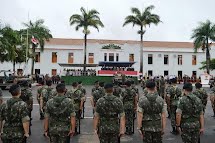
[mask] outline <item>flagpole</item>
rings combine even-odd
[[[29,49],[28,45],[29,46],[28,42],[29,44],[28,38],[29,32],[27,27],[27,41],[26,39],[27,42],[26,47],[27,45],[26,50],[26,65],[28,61],[27,62],[28,54],[28,47]],[[29,11],[28,13],[28,23],[29,21]]]

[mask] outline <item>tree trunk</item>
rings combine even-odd
[[[13,70],[14,74],[15,72],[16,68],[15,70],[16,64],[15,59],[13,62]]]
[[[32,47],[32,61],[31,74],[32,76],[34,74],[34,70],[35,58],[35,50],[36,46],[35,48],[33,44]]]
[[[206,69],[208,74],[210,74],[210,55],[209,46],[209,42],[207,38],[206,49]]]
[[[143,33],[141,33],[141,41],[140,45],[141,43],[140,48],[140,72],[143,76]],[[142,26],[141,28],[141,32],[143,30]]]
[[[87,45],[87,34],[85,34],[84,39],[84,68],[83,69],[85,74],[86,70],[86,58],[87,54],[86,56],[87,51],[86,53]]]

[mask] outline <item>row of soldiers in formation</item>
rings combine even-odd
[[[181,124],[177,123],[176,113],[183,110],[190,111],[185,114],[187,118],[191,117],[191,112],[192,114],[192,118],[197,118],[193,113],[197,113],[201,114],[198,109],[200,105],[203,112],[204,111],[207,103],[207,94],[198,82],[196,85],[196,91],[192,92],[202,101],[197,106],[195,103],[196,98],[191,104],[183,104],[183,109],[179,106],[183,98],[181,89],[176,86],[177,80],[173,78],[166,89],[166,94],[162,94],[165,89],[165,81],[162,79],[155,81],[145,81],[142,85],[144,91],[142,96],[139,96],[139,91],[134,85],[134,81],[127,81],[125,84],[125,88],[122,89],[116,81],[115,85],[108,84],[104,87],[104,82],[95,82],[95,86],[92,90],[91,102],[94,109],[95,118],[94,119],[94,128],[96,133],[99,133],[100,142],[105,142],[110,139],[112,142],[120,140],[118,134],[120,130],[120,135],[125,133],[130,134],[134,133],[134,125],[135,111],[138,111],[137,117],[138,119],[138,131],[142,131],[140,133],[148,134],[148,136],[144,136],[143,140],[146,142],[150,142],[151,138],[150,132],[154,132],[159,133],[164,130],[165,124],[165,118],[163,118],[165,111],[164,99],[166,100],[169,113],[171,118],[171,122],[173,129],[172,133],[177,135],[179,131],[178,127]],[[79,83],[75,82],[72,84],[73,88],[67,91],[64,84],[57,85],[56,89],[52,89],[52,81],[47,80],[46,86],[41,86],[38,90],[38,94],[37,98],[40,105],[41,120],[45,118],[45,135],[50,137],[52,143],[56,143],[65,140],[65,142],[69,140],[68,135],[64,136],[66,131],[69,135],[73,135],[76,133],[80,133],[80,120],[86,98],[86,90],[79,81]],[[5,120],[4,131],[1,138],[4,142],[14,142],[14,138],[18,139],[15,142],[19,143],[24,138],[19,138],[22,132],[27,138],[30,133],[29,126],[30,128],[31,113],[33,106],[33,97],[27,82],[23,82],[20,89],[20,85],[13,85],[9,90],[13,97],[1,106],[0,115],[0,119],[1,121]],[[190,93],[192,85],[186,84],[184,86],[184,90]],[[187,132],[182,137],[184,137],[184,141],[192,139]],[[155,137],[152,142],[161,142],[161,136]],[[17,127],[18,134],[9,130],[12,126],[14,130]],[[154,119],[158,124],[158,122],[162,123],[162,129],[157,123],[156,125]],[[120,117],[121,126],[117,120]],[[195,119],[191,119],[191,120],[192,126]],[[117,139],[110,135],[117,135]],[[189,100],[193,100],[193,96],[191,96]],[[70,116],[71,122],[67,121]],[[124,130],[123,123],[125,123],[125,128]],[[22,119],[22,123],[20,123],[20,119]],[[160,122],[161,119],[164,122]]]

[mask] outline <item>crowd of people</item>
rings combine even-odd
[[[100,143],[113,142],[120,142],[120,137],[125,134],[130,135],[134,134],[134,120],[137,119],[137,129],[144,143],[158,143],[162,142],[162,136],[165,132],[166,122],[166,118],[167,112],[171,122],[172,129],[171,133],[175,135],[181,134],[182,140],[185,143],[191,142],[198,143],[200,139],[200,134],[204,133],[204,114],[207,103],[208,93],[202,87],[201,83],[197,82],[194,91],[191,82],[184,83],[183,90],[177,86],[177,79],[173,78],[166,81],[162,75],[161,77],[152,79],[148,78],[142,79],[141,84],[143,92],[140,93],[133,80],[127,80],[122,85],[116,81],[113,83],[107,83],[96,81],[94,86],[91,91],[91,103],[93,110],[94,119],[93,124],[94,131],[99,137]],[[72,136],[80,134],[81,118],[84,118],[84,104],[86,100],[86,91],[81,81],[77,82],[73,82],[71,89],[66,89],[64,81],[57,84],[56,88],[52,87],[53,82],[50,78],[45,81],[39,79],[40,85],[37,92],[37,100],[39,104],[40,119],[44,121],[44,136],[49,138],[51,143],[67,143]],[[33,109],[33,97],[32,92],[25,80],[21,83],[12,85],[9,91],[13,97],[3,103],[1,97],[0,116],[0,128],[4,128],[0,139],[5,143],[23,143],[31,134],[31,113]],[[215,118],[215,87],[211,87],[211,98]],[[2,92],[0,92],[2,98]]]
[[[83,69],[69,69],[65,70],[66,72],[66,74],[64,75],[69,76],[96,76],[96,70],[94,69],[87,69],[84,73]]]

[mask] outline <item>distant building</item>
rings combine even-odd
[[[199,69],[201,66],[201,62],[205,60],[205,52],[199,50],[199,53],[194,53],[193,47],[193,43],[185,42],[172,42],[150,41],[145,41],[143,49],[143,69],[144,73],[154,76],[159,75],[186,75],[190,76],[194,75],[198,76],[205,72]],[[36,55],[35,72],[42,74],[50,74],[48,75],[62,74],[66,68],[59,65],[59,64],[83,64],[84,56],[84,39],[66,39],[54,38],[47,42],[45,46],[44,52],[37,51]],[[101,61],[105,61],[136,62],[133,66],[135,70],[139,71],[140,49],[140,41],[122,40],[105,40],[89,39],[87,42],[87,64],[97,64]],[[29,63],[26,67],[24,63],[16,65],[17,70],[24,68],[30,75],[31,67],[31,62],[29,59]],[[12,63],[0,63],[0,70],[4,69],[7,70],[12,69]],[[215,57],[215,54],[212,47],[211,58]],[[95,69],[100,67],[89,67],[89,69]],[[76,69],[71,67],[70,67],[70,69]]]

